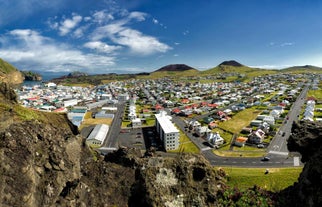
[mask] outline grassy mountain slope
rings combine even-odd
[[[254,77],[259,76],[270,74],[274,74],[280,72],[277,70],[272,70],[256,68],[252,68],[241,64],[235,61],[226,61],[213,68],[200,72],[200,74],[204,76],[207,75],[222,75],[220,76],[226,75],[230,75],[230,77],[236,76],[241,76],[243,77],[239,80],[246,81],[247,81]]]
[[[19,71],[16,68],[7,62],[3,60],[0,57],[0,75],[1,73],[6,74],[10,74],[8,73]]]
[[[285,72],[298,73],[308,72],[309,73],[313,72],[318,73],[322,73],[322,68],[320,67],[318,67],[310,65],[305,65],[303,66],[295,66],[283,69],[281,71]]]
[[[7,62],[3,60],[0,57],[0,82],[6,82],[14,84],[18,84],[23,82],[24,79],[20,71],[19,71],[13,66]]]

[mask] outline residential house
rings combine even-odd
[[[201,124],[201,123],[196,120],[191,120],[188,124],[188,126],[190,130],[194,130],[202,125]]]
[[[256,126],[257,127],[261,125],[262,123],[262,121],[260,120],[252,120],[250,124],[250,126]]]
[[[269,123],[268,124],[273,126],[274,124],[275,126],[275,118],[272,116],[265,116],[263,120],[263,122]]]
[[[207,127],[209,126],[200,126],[195,128],[195,132],[197,136],[202,137],[206,135],[208,133],[212,131]]]
[[[220,136],[219,132],[215,132],[217,133],[208,133],[207,138],[208,142],[213,146],[218,147],[224,143],[224,139]]]
[[[136,118],[131,121],[132,125],[133,128],[140,127],[142,126],[142,122],[140,118]]]
[[[248,139],[249,138],[243,137],[239,137],[235,139],[234,145],[236,146],[243,147],[246,143]]]
[[[247,143],[248,142],[254,144],[258,144],[262,143],[264,139],[265,133],[263,130],[259,129],[256,129],[258,130],[252,132],[248,137]]]

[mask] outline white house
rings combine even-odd
[[[135,127],[133,128],[137,127],[141,127],[142,123],[140,118],[136,118],[132,120],[132,127]]]
[[[224,143],[224,139],[222,138],[218,132],[214,133],[208,133],[207,139],[210,144],[215,146],[219,146],[223,144]]]
[[[76,99],[71,99],[63,101],[63,107],[74,106],[78,104],[78,100]]]
[[[278,119],[280,117],[281,113],[281,111],[277,110],[272,110],[269,115],[275,118],[276,119]]]
[[[265,116],[265,119],[264,117],[263,122],[265,122],[271,125],[274,125],[275,123],[275,118],[272,116]]]
[[[129,106],[129,110],[128,119],[131,120],[135,120],[137,118],[136,111],[136,106],[135,105],[131,105]]]
[[[260,120],[252,120],[250,124],[250,126],[258,126],[262,124],[262,121]]]
[[[196,132],[197,136],[202,137],[209,132],[211,132],[211,130],[207,127],[209,126],[200,126],[196,128],[195,129],[195,134]]]
[[[256,129],[258,130],[252,132],[248,137],[248,140],[247,140],[249,143],[258,144],[262,143],[264,139],[265,133],[263,130],[259,129]]]
[[[98,124],[100,125],[96,125],[92,132],[89,135],[86,140],[86,143],[90,146],[98,147],[98,146],[102,145],[107,135],[109,130],[109,126],[105,124]]]
[[[189,128],[194,129],[195,129],[201,126],[201,123],[196,120],[192,120],[188,123],[189,127]]]

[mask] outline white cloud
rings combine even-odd
[[[91,49],[96,50],[99,52],[106,53],[112,53],[122,48],[121,46],[117,46],[109,45],[100,41],[95,41],[91,42],[88,42],[84,44],[84,47]]]
[[[114,18],[112,14],[107,12],[106,10],[101,10],[103,11],[96,11],[93,15],[93,21],[99,24],[102,24],[107,22],[111,20],[114,20]]]
[[[158,24],[159,22],[157,19],[153,18],[152,21],[154,24]]]
[[[107,38],[119,45],[125,46],[129,48],[132,52],[141,55],[148,55],[159,52],[165,53],[172,48],[166,44],[161,42],[155,37],[146,35],[139,31],[131,28],[128,25],[131,20],[134,19],[141,21],[145,20],[144,19],[145,13],[137,12],[131,12],[128,16],[124,18],[109,24],[96,28],[94,32],[92,33],[91,37],[93,41],[98,41]]]
[[[49,41],[49,38],[44,37],[42,36],[36,31],[28,29],[17,29],[9,32],[8,34],[12,36],[15,40],[23,42],[26,47],[37,47],[35,46],[40,45],[45,41]]]
[[[289,46],[293,46],[295,44],[291,42],[286,42],[279,45],[282,47]]]
[[[70,19],[66,19],[60,23],[59,29],[60,35],[64,36],[65,35],[72,31],[82,20],[82,16],[74,14],[72,15],[74,16]]]
[[[136,11],[134,12],[130,12],[130,14],[128,16],[129,19],[134,19],[138,21],[144,21],[146,16],[147,16],[147,14],[142,12],[138,12]]]
[[[187,30],[183,32],[183,36],[184,34],[185,36],[189,34],[190,32],[191,31]]]
[[[1,43],[5,46],[4,49],[0,49],[0,57],[14,64],[19,65],[21,70],[43,70],[57,72],[71,70],[80,70],[84,69],[88,72],[101,70],[115,64],[115,57],[100,55],[89,53],[85,53],[79,50],[71,48],[69,45],[60,44],[47,37],[44,37],[35,31],[31,30],[14,30],[1,37]],[[11,46],[10,43],[15,39],[17,44]]]
[[[84,21],[87,22],[91,20],[92,20],[92,18],[88,16],[86,17],[84,17]]]
[[[296,43],[290,42],[278,43],[274,42],[270,42],[268,45],[271,47],[281,47],[292,46]]]
[[[291,65],[256,65],[252,66],[248,66],[254,68],[269,69],[281,69],[289,67],[291,67]]]

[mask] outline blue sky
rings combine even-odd
[[[281,68],[297,65],[311,65],[322,66],[322,1],[316,0],[185,0],[94,0],[0,0],[0,57],[21,70],[31,70],[41,72],[59,72],[82,71],[89,73],[126,73],[149,72],[169,64],[183,63],[200,70],[212,68],[226,60],[235,60],[245,65],[266,68]]]

